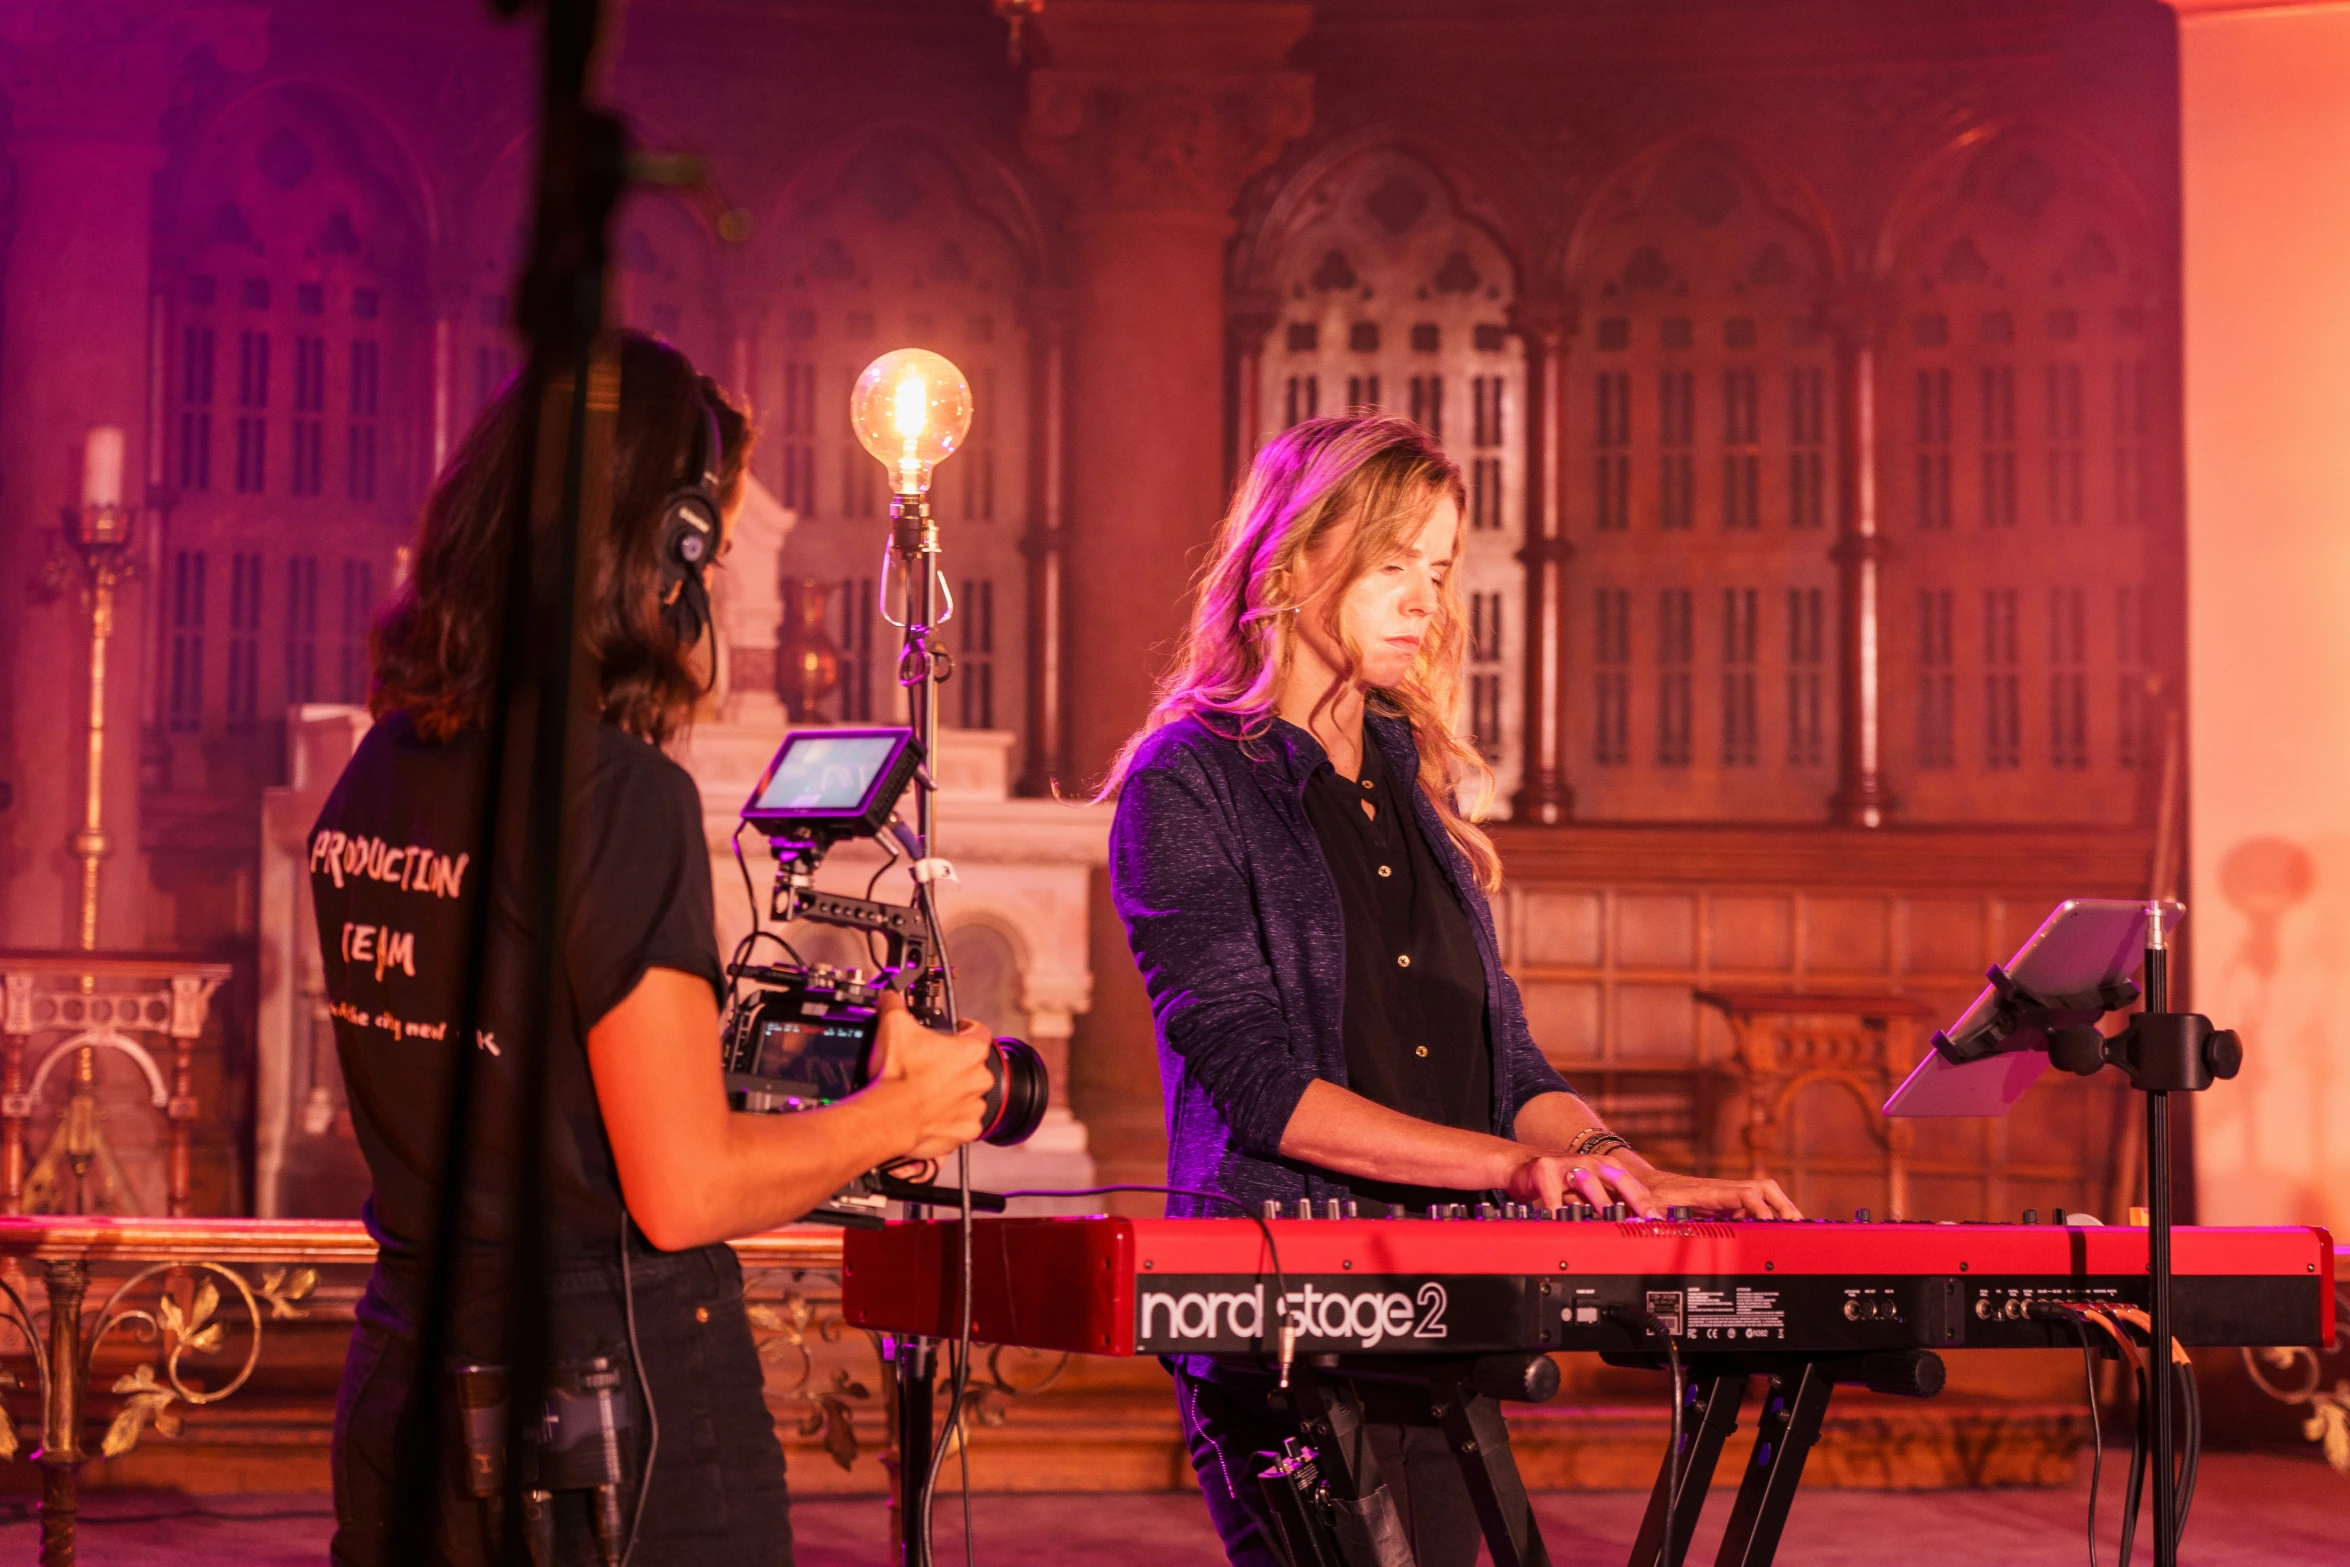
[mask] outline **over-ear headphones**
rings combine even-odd
[[[703,572],[716,549],[719,536],[721,436],[717,414],[707,393],[697,389],[698,418],[692,457],[686,471],[693,477],[666,497],[659,526],[660,597],[664,619],[684,647],[697,645],[710,618]]]

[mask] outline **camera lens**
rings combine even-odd
[[[989,1062],[993,1085],[983,1103],[983,1140],[991,1145],[1007,1147],[1024,1143],[1038,1128],[1049,1102],[1049,1075],[1040,1054],[1023,1039],[997,1036]]]

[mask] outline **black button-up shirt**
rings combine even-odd
[[[1414,818],[1404,791],[1415,784],[1393,779],[1376,746],[1365,743],[1360,781],[1346,779],[1325,762],[1308,780],[1303,803],[1337,886],[1345,931],[1346,979],[1342,1027],[1349,1088],[1377,1103],[1425,1121],[1485,1133],[1492,1132],[1492,1061],[1483,970],[1474,928]],[[1348,1183],[1361,1199],[1418,1212],[1431,1202],[1478,1202],[1484,1193],[1415,1188],[1353,1176]]]

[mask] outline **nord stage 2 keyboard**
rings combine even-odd
[[[1140,1219],[984,1218],[974,1222],[973,1334],[984,1342],[1112,1355],[1269,1355],[1282,1315],[1298,1324],[1298,1354],[1413,1355],[1563,1350],[1605,1352],[1659,1351],[1668,1336],[1684,1349],[1843,1354],[1906,1349],[2078,1347],[2072,1326],[2032,1315],[2034,1301],[2145,1307],[2148,1235],[2141,1227],[1787,1221],[1545,1221]],[[2175,1326],[2183,1344],[2257,1346],[2330,1344],[2336,1330],[2331,1241],[2322,1229],[2180,1227],[2173,1232]],[[844,1316],[868,1329],[944,1337],[958,1330],[960,1250],[955,1223],[929,1222],[850,1232],[845,1238]]]
[[[1836,1385],[1930,1398],[1943,1386],[1942,1350],[2080,1346],[2084,1309],[2147,1306],[2147,1231],[2089,1226],[1708,1221],[989,1218],[972,1226],[972,1331],[983,1342],[1112,1355],[1202,1355],[1261,1367],[1273,1362],[1284,1321],[1296,1327],[1289,1397],[1300,1430],[1260,1478],[1278,1550],[1292,1567],[1414,1567],[1413,1549],[1365,1432],[1361,1383],[1403,1383],[1457,1456],[1496,1567],[1548,1567],[1497,1400],[1547,1400],[1560,1385],[1551,1350],[1586,1351],[1675,1370],[1679,1416],[1630,1559],[1633,1567],[1680,1567],[1750,1378],[1767,1377],[1753,1448],[1716,1560],[1717,1567],[1768,1567]],[[2189,1345],[2330,1345],[2337,1327],[2331,1241],[2321,1230],[2184,1228],[2173,1231],[2175,1332]],[[843,1316],[867,1329],[945,1339],[960,1331],[962,1241],[957,1223],[924,1221],[846,1233]]]

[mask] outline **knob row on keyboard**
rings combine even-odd
[[[1479,1203],[1473,1209],[1467,1204],[1429,1204],[1424,1215],[1430,1220],[1599,1221],[1621,1222],[1633,1217],[1627,1204],[1619,1202],[1598,1206],[1575,1201],[1553,1210],[1520,1203]],[[1262,1203],[1263,1219],[1356,1219],[1362,1216],[1355,1200],[1326,1199],[1318,1207],[1311,1199],[1298,1199],[1291,1208],[1269,1198]],[[1667,1208],[1665,1218],[1684,1223],[1695,1217],[1692,1207],[1678,1205]]]

